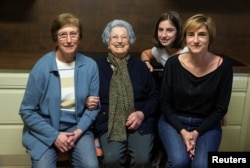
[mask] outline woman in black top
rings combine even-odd
[[[158,126],[160,138],[167,153],[168,159],[166,167],[179,167],[183,168],[191,166],[193,168],[207,168],[207,158],[208,152],[218,151],[222,135],[220,121],[227,112],[231,94],[233,73],[231,63],[223,57],[209,52],[209,47],[214,40],[216,31],[214,23],[210,17],[202,14],[198,14],[189,18],[184,25],[183,33],[183,37],[189,52],[178,55],[178,56],[169,58],[165,66],[164,71],[161,94],[161,100],[162,116],[159,121]]]

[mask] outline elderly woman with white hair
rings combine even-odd
[[[103,32],[102,37],[103,43],[107,46],[109,51],[105,57],[97,61],[99,69],[100,83],[100,88],[99,93],[101,106],[101,110],[95,122],[94,128],[96,134],[99,138],[103,150],[105,167],[125,167],[126,155],[128,151],[130,158],[130,167],[152,167],[150,161],[152,153],[154,136],[155,118],[158,102],[158,98],[153,77],[145,64],[138,58],[132,56],[129,52],[130,46],[135,43],[135,36],[132,26],[127,22],[123,20],[114,20],[109,22]]]

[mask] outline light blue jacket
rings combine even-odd
[[[48,53],[39,60],[37,62],[32,69],[30,73],[25,92],[19,113],[24,123],[23,135],[22,140],[24,147],[26,148],[33,159],[39,159],[46,150],[51,146],[52,146],[59,133],[60,108],[61,94],[60,79],[55,57],[55,51],[53,51]],[[98,113],[99,109],[91,111],[85,107],[86,98],[91,95],[94,96],[98,96],[99,88],[99,75],[98,68],[94,60],[79,53],[77,53],[75,63],[75,89],[76,111],[77,128],[80,128],[84,133],[90,128]]]

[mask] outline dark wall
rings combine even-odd
[[[0,0],[0,69],[30,69],[37,60],[44,54],[49,51],[54,49],[54,45],[51,41],[50,36],[50,28],[52,20],[59,14],[65,12],[70,12],[76,15],[82,20],[83,24],[84,35],[79,48],[80,51],[106,52],[107,50],[101,41],[101,34],[106,24],[113,19],[122,19],[126,20],[132,24],[137,37],[136,45],[132,46],[131,51],[136,52],[140,52],[145,49],[152,47],[152,37],[156,21],[161,13],[168,10],[175,10],[180,13],[184,20],[196,13],[204,13],[213,17],[217,26],[217,37],[215,42],[212,47],[212,51],[226,54],[235,57],[240,54],[249,57],[250,53],[248,47],[250,43],[250,24],[249,20],[250,16],[250,1],[246,0],[211,0],[207,1],[203,0]]]

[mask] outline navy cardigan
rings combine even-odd
[[[135,111],[142,111],[144,114],[144,120],[141,126],[136,130],[141,134],[146,134],[153,133],[156,113],[158,106],[159,102],[158,98],[159,98],[156,88],[154,79],[152,75],[146,66],[144,62],[143,62],[138,58],[131,56],[127,64],[130,77],[132,84],[134,95]],[[109,102],[109,91],[110,83],[113,72],[110,65],[107,61],[107,57],[104,58],[96,61],[99,69],[100,83],[100,88],[99,93],[101,104],[101,110],[96,119],[94,126],[95,133],[99,137],[107,132],[108,128]],[[124,122],[120,124],[125,124]]]

